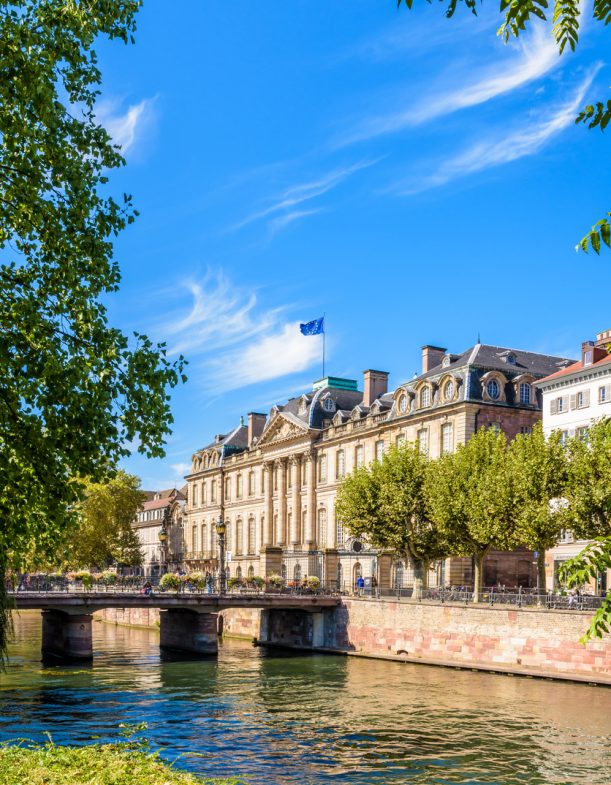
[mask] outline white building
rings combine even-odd
[[[539,381],[536,385],[542,392],[543,428],[546,435],[559,430],[565,439],[576,435],[586,439],[589,426],[598,419],[611,416],[611,329],[598,334],[595,341],[582,342],[580,361],[569,363],[551,375]],[[565,531],[561,541],[555,548],[549,551],[546,559],[547,589],[553,588],[557,584],[556,575],[558,568],[563,561],[576,555],[585,547],[587,541],[574,539],[570,531]],[[590,588],[599,592],[605,590],[611,581],[609,572],[598,577],[597,585]]]

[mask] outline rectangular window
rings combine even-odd
[[[384,440],[378,440],[375,444],[375,457],[376,461],[381,461],[384,453],[385,445]]]
[[[520,403],[526,405],[530,404],[531,400],[531,385],[527,383],[521,383],[519,387]]]
[[[192,503],[192,507],[197,507],[198,505],[198,487],[197,483],[193,483],[192,487],[193,499]]]
[[[561,413],[566,410],[565,409],[564,401],[564,397],[559,397],[557,400],[557,413]]]
[[[211,503],[214,504],[216,503],[217,493],[217,484],[216,480],[213,479],[211,483]]]
[[[342,479],[345,475],[345,453],[343,449],[339,449],[336,454],[336,479]]]
[[[327,478],[327,460],[326,455],[322,454],[319,458],[318,464],[319,472],[319,482],[326,482]]]
[[[446,423],[442,425],[442,452],[444,454],[453,452],[453,425],[450,423]]]
[[[607,400],[607,390],[606,386],[601,386],[598,390],[598,397],[599,403],[605,403]]]
[[[231,484],[230,479],[228,476],[225,480],[225,499],[228,500],[231,498]]]
[[[201,496],[202,496],[201,501],[202,506],[206,506],[206,483],[202,481],[202,485],[201,487],[202,491]]]
[[[560,442],[564,447],[567,443],[569,438],[569,434],[568,430],[562,430],[560,436]]]
[[[236,498],[241,498],[242,496],[242,482],[243,482],[241,473],[238,473],[236,477]]]
[[[417,440],[420,452],[424,455],[428,455],[429,446],[428,441],[428,429],[420,429],[417,434]]]
[[[358,468],[362,467],[364,464],[364,445],[359,445],[355,447],[355,467]]]
[[[587,442],[589,438],[589,427],[585,426],[584,426],[577,429],[577,435],[579,439],[585,442]]]
[[[396,436],[396,444],[397,448],[399,448],[405,444],[406,440],[405,434],[403,433],[402,433]]]
[[[248,492],[249,496],[253,496],[255,492],[255,475],[254,471],[250,471],[252,472],[249,472],[248,487]]]
[[[532,427],[530,426],[521,426],[520,431],[521,434],[528,434],[532,433]]]

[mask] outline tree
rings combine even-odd
[[[576,558],[567,560],[561,567],[560,576],[570,586],[580,586],[590,581],[597,581],[599,575],[611,568],[611,418],[595,422],[589,429],[587,439],[573,438],[569,445],[570,460],[567,486],[565,492],[567,525],[578,539],[594,539]],[[600,637],[611,628],[611,592],[609,590],[582,641],[595,637]]]
[[[415,444],[399,447],[391,447],[381,460],[366,468],[359,469],[345,479],[339,489],[336,504],[337,515],[351,533],[358,536],[363,536],[376,548],[389,549],[413,562],[422,569],[423,580],[426,585],[430,563],[446,555],[448,551],[447,543],[441,538],[431,522],[425,502],[424,488],[429,462]]]
[[[504,14],[504,21],[496,33],[507,42],[512,37],[518,38],[535,19],[546,21],[548,17],[548,0],[501,0],[500,9]],[[551,32],[558,46],[560,56],[568,46],[574,52],[579,41],[580,18],[583,8],[587,7],[578,0],[554,0],[553,7]],[[611,212],[607,212],[604,218],[597,221],[575,247],[587,253],[590,247],[599,255],[602,243],[611,248]],[[611,120],[611,100],[586,105],[576,118],[575,122],[587,125],[588,129],[598,128],[603,132]],[[593,0],[592,17],[606,26],[611,22],[611,5],[608,0]],[[446,17],[452,18],[459,4],[460,0],[447,0]],[[462,0],[464,4],[473,14],[477,15],[478,0]],[[397,0],[397,8],[405,4],[409,10],[413,7],[414,0]]]
[[[474,434],[465,445],[460,445],[455,453],[446,454],[431,464],[426,486],[427,503],[432,522],[447,540],[453,553],[473,556],[475,564],[474,577],[474,601],[478,600],[482,585],[482,570],[484,558],[491,548],[510,549],[516,545],[513,494],[507,456],[505,435],[499,431],[481,429]]]
[[[560,432],[554,432],[547,439],[539,422],[530,434],[519,434],[508,447],[508,464],[513,488],[516,537],[519,542],[538,552],[537,560],[538,570],[538,586],[543,590],[546,584],[545,567],[545,550],[557,544],[562,530],[566,523],[562,500],[567,482],[568,464],[566,452],[561,442]]]
[[[113,252],[113,240],[137,215],[127,194],[118,202],[108,192],[109,172],[125,164],[120,152],[94,115],[101,81],[94,45],[100,36],[132,42],[139,0],[71,2],[64,0],[0,0],[0,189],[0,363],[3,370],[0,387],[0,658],[5,654],[8,625],[3,575],[8,566],[19,569],[26,553],[53,551],[75,518],[83,491],[82,476],[98,483],[137,440],[139,452],[160,457],[172,421],[167,391],[182,379],[184,361],[168,362],[163,344],[155,345],[145,336],[136,333],[131,339],[108,323],[105,301],[118,289],[121,274]]]
[[[100,483],[86,482],[85,498],[79,506],[79,521],[76,527],[68,532],[65,544],[65,550],[58,562],[61,567],[75,569],[86,567],[102,569],[112,564],[124,564],[130,566],[138,566],[142,564],[143,558],[138,538],[131,525],[139,508],[146,497],[139,487],[140,483],[139,478],[120,470],[114,477]]]

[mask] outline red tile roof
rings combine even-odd
[[[542,379],[540,379],[538,383],[543,383],[553,379],[577,372],[583,369],[583,365],[582,361],[578,361]],[[597,367],[611,362],[611,355],[608,355],[586,367],[590,368]]]

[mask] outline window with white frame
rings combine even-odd
[[[231,544],[232,540],[231,535],[231,524],[228,520],[226,523],[225,540],[225,546],[227,551],[231,551]],[[213,557],[216,554],[212,554]]]
[[[198,534],[197,527],[196,523],[193,527],[192,532],[192,541],[191,543],[192,547],[192,551],[193,553],[197,552]]]
[[[345,453],[343,449],[339,449],[336,454],[336,479],[342,479],[345,475]]]
[[[562,430],[560,434],[560,443],[564,446],[568,443],[569,435],[569,434],[568,430]]]
[[[192,493],[193,497],[192,504],[193,508],[198,506],[198,485],[197,483],[193,483],[192,488]]]
[[[417,439],[418,445],[420,452],[424,455],[428,455],[429,447],[428,433],[428,429],[424,428],[417,431]]]
[[[244,540],[243,535],[244,535],[242,518],[238,518],[236,521],[236,551],[239,555],[244,553]]]
[[[500,385],[496,379],[492,379],[487,382],[486,388],[488,395],[491,400],[495,400],[499,398],[500,394]]]
[[[381,461],[384,454],[385,444],[384,440],[377,440],[375,443],[375,457],[376,461]]]
[[[242,482],[243,482],[241,473],[238,473],[236,477],[236,498],[241,498],[242,496]]]
[[[205,523],[201,523],[201,548],[202,552],[206,550],[207,536],[207,527]]]
[[[447,402],[452,401],[454,397],[454,393],[455,389],[454,381],[451,379],[446,382],[444,387],[443,394],[444,400]]]
[[[609,399],[607,386],[602,386],[598,388],[598,399],[599,403],[604,403],[608,401]]]
[[[399,397],[398,408],[399,412],[403,414],[404,413],[405,413],[407,409],[408,403],[407,395],[403,394]]]
[[[345,542],[345,534],[344,529],[337,515],[337,512],[335,512],[336,539],[337,546],[342,546]]]
[[[406,441],[406,437],[404,433],[401,433],[396,436],[395,442],[398,449],[399,448],[404,445]]]
[[[255,519],[252,515],[248,522],[248,554],[255,554],[256,542],[256,534]]]
[[[327,512],[325,508],[321,508],[318,512],[318,521],[317,542],[319,547],[322,548],[326,547],[327,541]]]
[[[520,383],[519,388],[519,398],[521,404],[529,405],[531,402],[531,385],[528,383]]]
[[[582,441],[587,442],[589,439],[589,426],[582,426],[577,429],[576,434],[578,438]]]
[[[442,425],[441,433],[442,439],[442,454],[451,453],[453,450],[453,423],[446,423]]]
[[[362,467],[364,464],[364,445],[357,445],[355,448],[355,467],[358,468]]]
[[[430,407],[431,397],[431,392],[429,387],[425,386],[421,391],[420,396],[420,404],[422,408]]]
[[[327,482],[327,459],[326,454],[319,455],[318,464],[318,478],[319,482]]]

